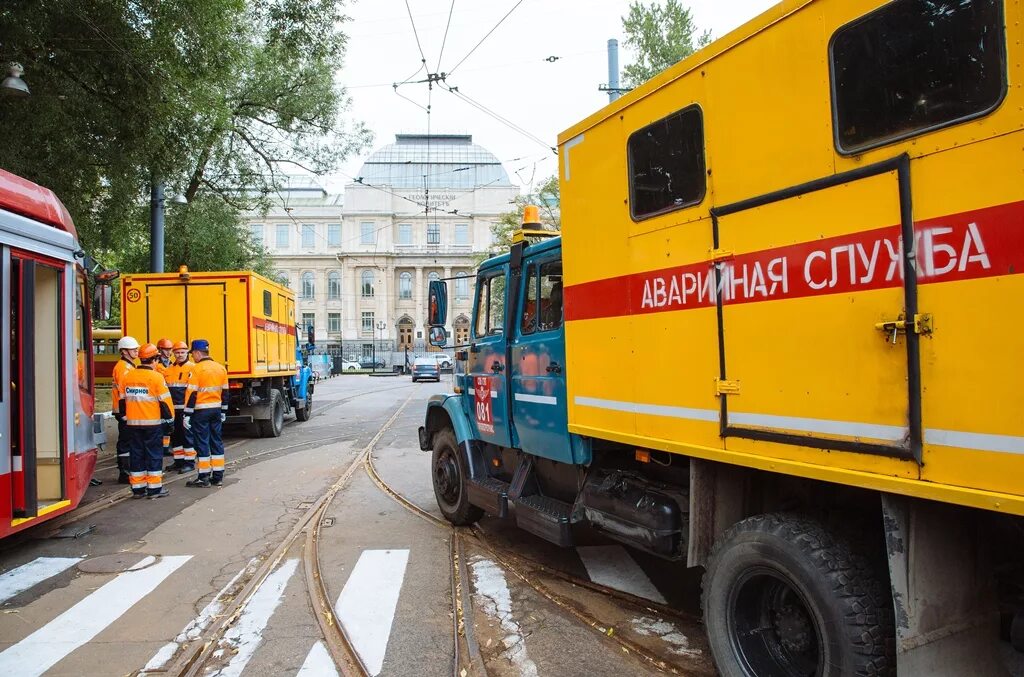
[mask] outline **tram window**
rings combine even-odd
[[[1006,90],[1005,41],[1002,0],[957,0],[949,3],[930,0],[897,0],[836,31],[830,47],[833,90],[834,123],[837,147],[841,152],[854,153],[986,114],[1000,104]]]
[[[631,215],[637,220],[699,203],[703,200],[706,190],[703,123],[700,107],[690,106],[632,133],[627,142]]]

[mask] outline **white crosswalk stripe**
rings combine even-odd
[[[198,615],[173,640],[162,647],[144,667],[141,674],[146,674],[150,672],[160,672],[173,657],[182,644],[198,639],[207,626],[223,609],[225,597],[234,585],[243,574],[254,571],[258,559],[252,558],[248,564],[233,577]]]
[[[338,672],[331,656],[322,641],[317,641],[311,649],[307,657],[296,676],[297,677],[338,677]]]
[[[662,604],[666,603],[664,597],[624,547],[616,545],[606,546],[582,546],[575,548],[591,580],[596,583]]]
[[[262,634],[274,612],[281,602],[284,590],[298,565],[299,559],[288,559],[266,578],[247,603],[238,621],[227,632],[219,650],[235,651],[229,663],[221,669],[213,674],[224,677],[236,677],[241,674],[262,641]]]
[[[41,582],[66,570],[81,561],[81,557],[41,557],[0,575],[0,604],[29,589]]]
[[[151,557],[145,559],[130,570],[120,574],[32,634],[0,653],[0,673],[28,677],[41,675],[76,649],[86,644],[159,585],[169,576],[189,560],[192,556],[166,556],[157,560]]]
[[[409,550],[364,550],[347,580],[336,605],[337,616],[353,647],[370,675],[377,675],[381,671],[409,556]]]

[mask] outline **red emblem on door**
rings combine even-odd
[[[478,429],[481,433],[494,434],[493,415],[491,393],[490,378],[485,376],[476,376],[474,379],[474,387],[476,418]]]

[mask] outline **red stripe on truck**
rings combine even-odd
[[[721,281],[716,280],[714,262],[708,261],[568,286],[565,293],[565,320],[573,321],[694,309],[715,306],[717,289],[721,289],[724,304],[752,303],[898,287],[903,286],[903,244],[899,225],[870,230],[739,255],[721,263]],[[915,222],[915,248],[919,285],[1018,274],[1024,271],[1024,201]],[[722,247],[729,249],[728,217],[722,218]]]

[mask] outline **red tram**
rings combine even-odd
[[[104,441],[101,422],[94,418],[94,402],[90,308],[84,259],[70,215],[53,192],[0,169],[0,334],[7,339],[0,342],[0,538],[76,508],[88,486],[97,460],[97,444]]]

